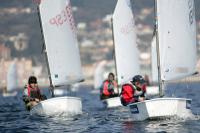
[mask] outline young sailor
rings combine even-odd
[[[40,90],[37,83],[37,78],[34,76],[30,76],[28,81],[28,85],[25,86],[23,97],[23,101],[25,102],[26,109],[29,110],[34,106],[38,104],[41,100],[45,100],[46,98],[46,96],[42,95],[41,94]]]
[[[137,75],[132,78],[131,84],[129,83],[124,84],[122,87],[121,97],[121,101],[122,105],[126,106],[127,105],[131,103],[143,101],[145,100],[146,88],[146,83],[144,79],[141,75]]]
[[[108,75],[108,79],[104,81],[100,91],[100,98],[101,100],[113,97],[118,96],[118,93],[115,93],[115,90],[117,90],[117,82],[115,81],[115,77],[113,73],[109,73]]]

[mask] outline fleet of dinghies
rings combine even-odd
[[[155,86],[147,89],[147,95],[158,95],[159,93],[160,98],[154,98],[140,102],[133,103],[128,105],[134,121],[139,121],[157,118],[179,116],[177,117],[186,118],[191,116],[191,99],[183,98],[164,97],[164,91],[166,83],[174,80],[184,78],[192,75],[196,72],[195,68],[196,64],[196,25],[194,5],[194,0],[155,0],[155,10],[156,22],[155,35],[152,41],[152,80],[158,83],[159,89]],[[38,6],[38,14],[45,47],[45,54],[49,76],[50,87],[52,92],[52,97],[46,100],[40,102],[30,110],[30,114],[45,115],[60,115],[73,116],[82,114],[82,103],[80,97],[61,96],[63,97],[55,97],[54,92],[55,89],[64,88],[76,86],[79,82],[83,81],[80,56],[75,27],[70,0],[43,0]],[[134,16],[132,12],[130,0],[118,0],[112,18],[113,37],[115,54],[114,56],[117,81],[119,88],[125,83],[129,82],[134,75],[140,74],[139,57],[139,52],[137,47],[135,21]],[[120,99],[120,96],[101,100],[107,108],[122,106]],[[8,81],[17,81],[10,78],[16,78],[16,65],[14,62],[10,67],[8,75]],[[96,74],[102,73],[102,67],[105,63],[102,64]],[[15,83],[11,83],[6,86],[11,89]]]

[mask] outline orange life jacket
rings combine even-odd
[[[109,82],[107,79],[105,82],[104,80],[103,87],[103,95],[108,96],[112,95],[113,93],[109,91],[109,85],[113,85],[114,88],[112,89],[114,90],[115,87],[116,89],[117,85],[116,81]]]
[[[40,99],[41,95],[39,88],[32,88],[29,84],[27,87],[28,92],[28,96],[34,98],[36,98]]]

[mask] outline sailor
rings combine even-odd
[[[123,85],[122,86],[121,99],[122,106],[123,105],[125,106],[131,103],[144,101],[145,100],[146,90],[146,82],[142,76],[141,75],[137,75],[132,78],[132,79],[131,83],[127,83]]]
[[[24,93],[23,96],[23,100],[25,103],[27,110],[29,110],[34,106],[38,104],[41,100],[45,100],[46,98],[46,96],[45,95],[41,95],[41,93],[37,83],[37,78],[34,76],[30,76],[28,80],[28,85],[25,85]]]
[[[109,73],[108,75],[108,79],[107,79],[104,81],[100,90],[100,98],[101,100],[113,97],[118,96],[118,92],[115,92],[116,89],[117,91],[117,82],[115,80],[115,75],[113,73]]]

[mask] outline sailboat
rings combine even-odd
[[[76,97],[62,96],[64,97],[54,97],[54,89],[60,87],[65,88],[79,82],[83,81],[83,77],[81,68],[81,64],[79,50],[77,41],[76,30],[72,14],[71,5],[69,0],[46,0],[41,2],[38,6],[38,10],[41,27],[42,32],[45,46],[47,61],[47,66],[49,71],[50,87],[52,91],[52,98],[42,101],[31,109],[30,112],[32,114],[42,115],[46,115],[50,116],[55,115],[75,116],[75,115],[82,114],[82,103],[80,98]]]
[[[114,11],[112,20],[113,30],[113,35],[115,54],[115,61],[117,80],[119,87],[121,87],[121,85],[130,81],[133,76],[139,74],[139,52],[137,48],[135,29],[135,25],[133,13],[132,13],[130,0],[118,0]],[[104,104],[108,107],[113,107],[122,106],[119,95],[118,97],[111,98],[103,100]]]
[[[15,59],[13,62],[12,61],[8,69],[7,76],[7,85],[5,89],[5,92],[3,92],[3,96],[6,97],[11,96],[15,96],[17,95],[17,91],[16,90],[18,86],[18,82],[17,67]]]
[[[158,64],[159,94],[161,97],[164,95],[163,91],[165,83],[190,76],[195,73],[196,59],[196,26],[194,4],[194,0],[159,0],[155,2],[155,7],[156,11],[155,12],[157,16],[156,29],[157,58]],[[131,112],[134,120],[141,120],[164,117],[173,117],[173,116],[177,117],[186,118],[192,116],[191,107],[191,99],[181,98],[164,97],[162,98],[157,98],[153,99],[131,104],[129,106]]]

